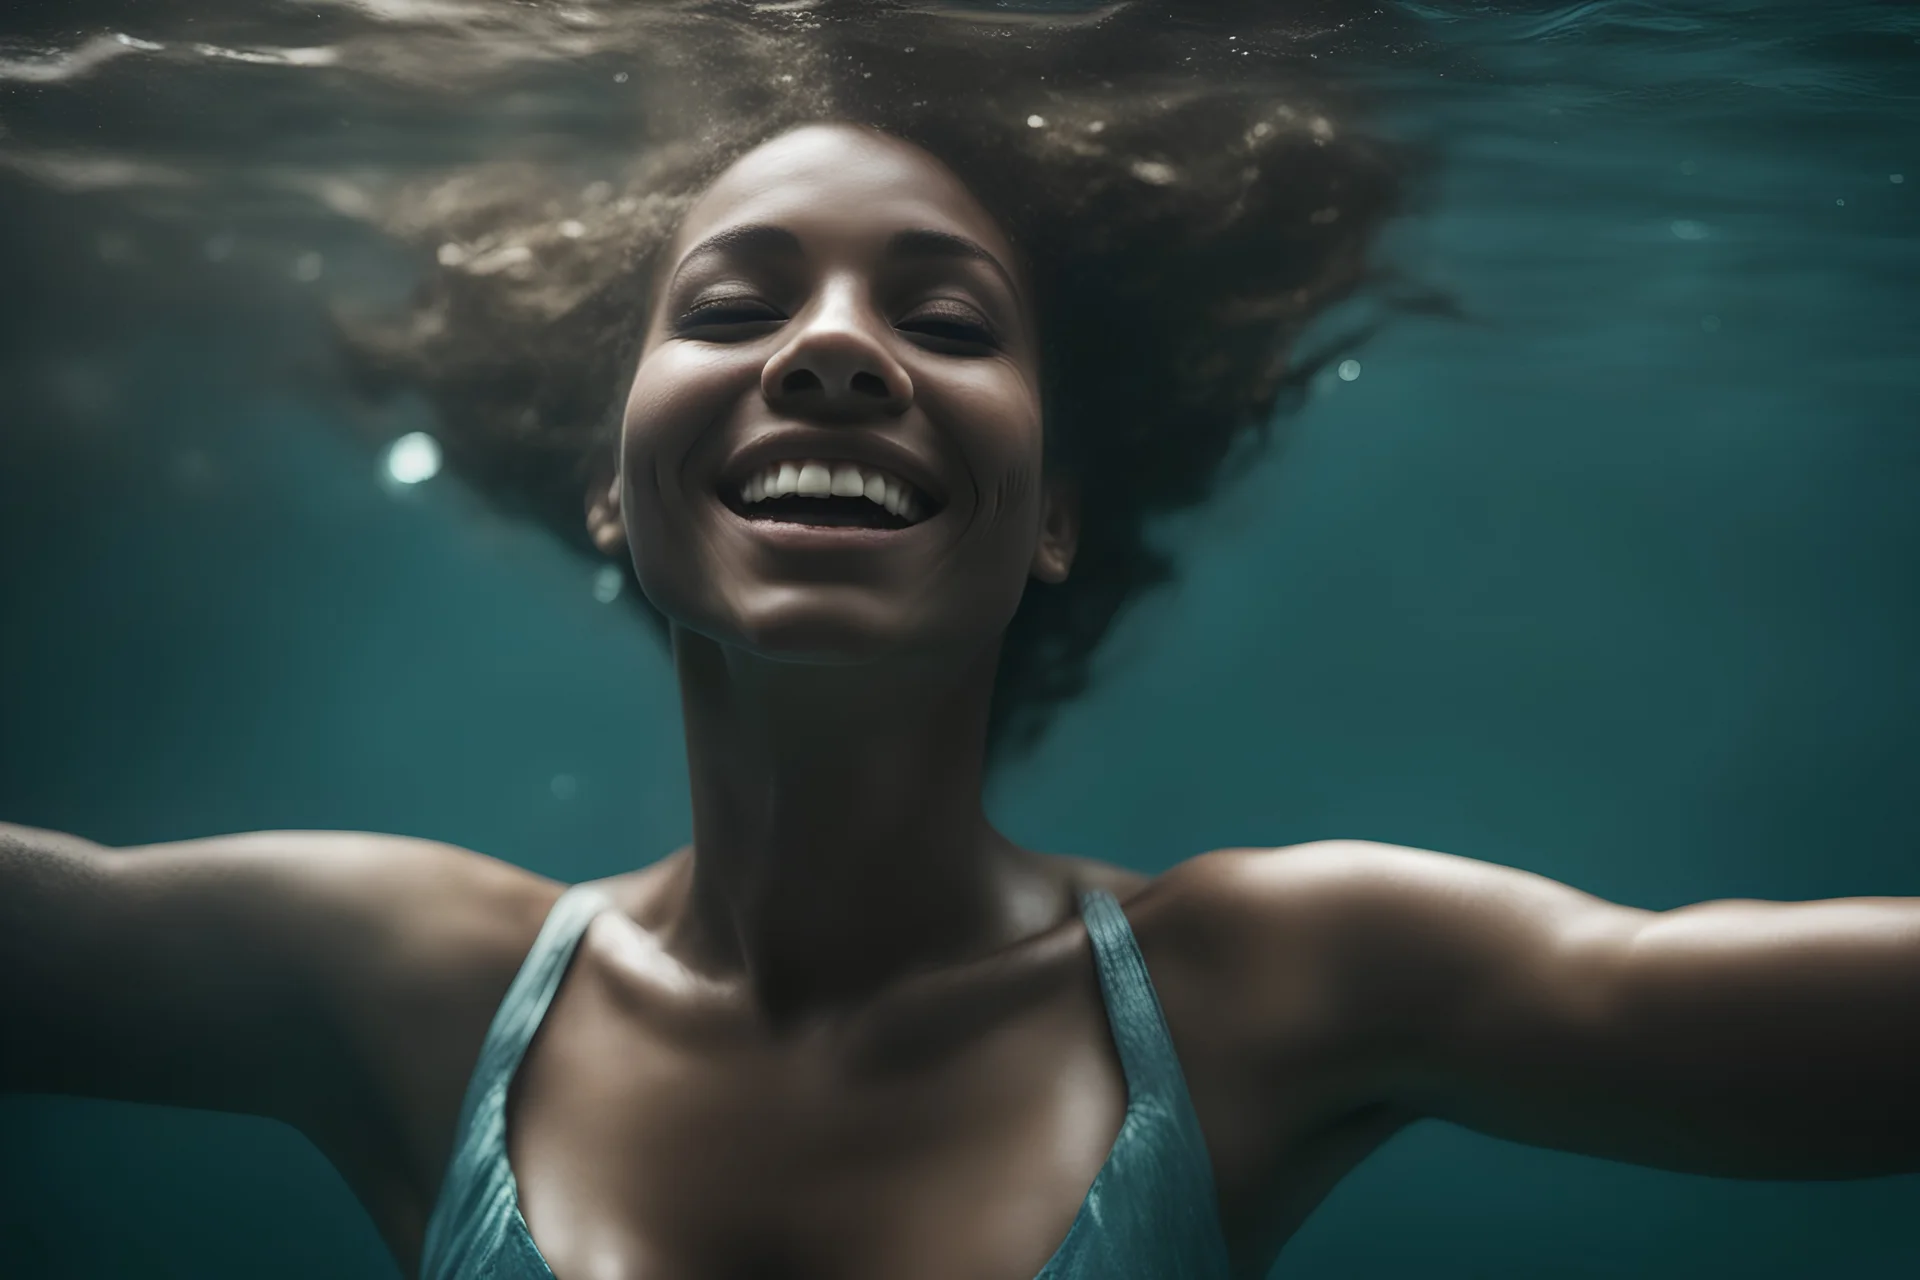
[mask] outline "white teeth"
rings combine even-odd
[[[739,498],[746,506],[771,498],[792,495],[816,497],[863,497],[912,524],[923,517],[924,507],[912,487],[891,474],[872,468],[844,462],[829,463],[810,460],[773,464],[756,474],[741,487]]]
[[[834,497],[864,497],[864,477],[858,466],[842,463],[833,466],[831,491]]]
[[[819,497],[830,496],[832,491],[832,481],[830,469],[822,464],[808,461],[799,467],[797,492],[801,496],[814,496]]]

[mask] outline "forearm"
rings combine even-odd
[[[84,942],[71,936],[85,929],[86,904],[95,900],[108,869],[102,858],[103,847],[73,835],[14,824],[0,824],[0,1089],[41,1085],[40,1052],[49,1041],[49,1023],[60,1011],[62,983],[47,970],[63,956],[86,954]]]
[[[96,852],[108,847],[69,833],[0,821],[0,859],[6,858],[12,850],[21,850],[24,857],[36,853],[69,853]],[[9,865],[0,860],[0,868]]]
[[[1920,899],[1862,898],[1803,903],[1713,902],[1650,917],[1638,931],[1622,973],[1620,1020],[1626,1083],[1637,1073],[1650,1094],[1693,1098],[1677,1119],[1709,1160],[1728,1162],[1727,1172],[1757,1177],[1843,1177],[1920,1170]]]
[[[1852,899],[1810,903],[1721,902],[1638,916],[1625,930],[1512,958],[1494,996],[1438,1048],[1431,1112],[1513,1140],[1690,1172],[1749,1178],[1814,1179],[1862,1177],[1920,1170],[1920,899]]]

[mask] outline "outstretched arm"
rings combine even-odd
[[[1659,913],[1617,906],[1536,875],[1461,858],[1359,842],[1329,842],[1290,849],[1228,853],[1213,871],[1229,886],[1236,931],[1278,965],[1311,954],[1364,1097],[1517,1141],[1684,1171],[1751,1178],[1845,1178],[1920,1170],[1920,899],[1862,898],[1800,903],[1722,900]],[[1287,985],[1254,978],[1251,998]]]
[[[396,1047],[457,1039],[418,1034],[423,1026],[485,1027],[485,995],[505,986],[515,960],[508,947],[479,946],[496,930],[519,936],[537,925],[541,894],[520,888],[538,878],[449,846],[391,836],[335,832],[260,832],[118,850],[56,832],[0,824],[0,1089],[76,1094],[256,1113],[286,1120],[313,1134],[337,1128],[341,1117],[369,1111],[367,1091]],[[483,970],[471,985],[437,982],[437,970],[465,964]],[[469,986],[478,990],[471,1009],[430,994]]]

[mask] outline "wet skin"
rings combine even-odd
[[[1522,871],[1359,841],[1204,853],[1157,877],[1019,848],[987,823],[980,802],[986,711],[999,639],[1027,581],[1071,573],[1077,506],[1071,487],[1042,471],[1038,335],[1017,251],[963,187],[927,154],[864,130],[814,127],[775,140],[738,162],[693,207],[662,262],[614,473],[588,496],[588,523],[605,551],[632,555],[646,593],[671,621],[693,796],[693,843],[662,861],[600,883],[619,906],[592,925],[514,1082],[507,1143],[525,1219],[560,1280],[797,1277],[1031,1280],[1062,1238],[1118,1131],[1126,1097],[1073,892],[1099,885],[1121,897],[1163,1004],[1212,1159],[1236,1273],[1255,1277],[1344,1171],[1408,1121],[1434,1115],[1512,1139],[1667,1167],[1750,1177],[1859,1176],[1920,1168],[1920,912],[1911,900],[1707,904],[1659,914],[1619,907]],[[294,1123],[330,1155],[411,1274],[485,1026],[562,886],[466,850],[385,835],[268,832],[114,852],[56,833],[0,828],[0,900],[19,904],[0,940],[10,984],[0,1024],[28,1030],[0,1055],[0,1085],[250,1111]],[[726,487],[768,456],[876,461],[919,483],[938,507],[922,524],[880,536],[761,525],[730,509]],[[143,1044],[138,1060],[93,1052],[104,1036]]]

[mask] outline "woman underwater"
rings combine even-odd
[[[919,38],[928,66],[904,85],[786,43],[763,50],[738,99],[648,173],[646,201],[595,205],[637,255],[622,273],[503,275],[471,268],[513,244],[468,225],[408,332],[354,340],[367,372],[425,386],[447,412],[450,452],[483,485],[519,488],[537,510],[568,506],[600,552],[625,557],[668,630],[682,699],[694,821],[690,845],[640,869],[570,888],[462,848],[369,833],[265,832],[118,850],[22,827],[0,840],[1,1086],[259,1113],[297,1126],[348,1179],[406,1272],[445,1278],[1255,1277],[1342,1175],[1405,1124],[1431,1116],[1518,1141],[1674,1169],[1752,1178],[1857,1177],[1920,1169],[1920,901],[1714,902],[1661,913],[1620,907],[1523,871],[1363,841],[1215,850],[1156,877],[1019,847],[988,823],[980,795],[990,761],[1084,683],[1084,661],[1128,596],[1166,574],[1141,534],[1147,515],[1200,501],[1234,442],[1257,433],[1305,366],[1282,359],[1305,322],[1364,278],[1363,249],[1394,203],[1393,158],[1230,80],[1155,93],[1112,89],[1114,46],[1080,31],[1037,90],[979,42],[934,23]],[[602,223],[562,235],[587,262]],[[627,377],[611,432],[597,410]],[[947,118],[963,88],[981,105]]]

